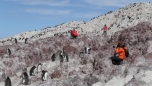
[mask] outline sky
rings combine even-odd
[[[52,27],[58,25],[59,25],[62,23],[66,23],[70,22],[74,20],[81,21],[86,21],[86,22],[91,20],[91,18],[99,16],[104,14],[110,11],[114,11],[126,6],[130,4],[131,3],[150,2],[152,0],[0,0],[0,39],[6,38],[24,32],[43,29],[47,27]]]

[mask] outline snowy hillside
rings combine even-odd
[[[24,33],[19,34],[12,37],[1,40],[0,51],[0,86],[4,86],[4,81],[8,75],[11,78],[12,86],[25,86],[21,84],[22,80],[22,72],[26,71],[29,76],[30,82],[29,86],[152,86],[152,77],[151,79],[152,69],[151,65],[152,59],[152,22],[151,18],[152,12],[152,4],[148,3],[141,3],[137,4],[131,4],[114,12],[110,12],[107,14],[96,17],[92,19],[88,22],[81,22],[73,21],[69,23],[65,23],[54,27],[49,27],[39,31],[32,31]],[[113,56],[113,46],[117,41],[118,39],[122,39],[126,44],[130,52],[130,56],[123,61],[123,64],[119,65],[113,65],[109,57]],[[46,82],[41,80],[41,72],[36,73],[35,76],[30,76],[29,73],[30,69],[34,66],[36,66],[40,63],[43,64],[42,67],[43,70],[47,70],[48,74]],[[77,39],[70,39],[69,32],[73,27],[77,29],[80,34]],[[101,29],[105,23],[109,26],[108,35],[106,36],[101,35],[102,33]],[[69,59],[65,61],[61,62],[59,54],[63,49]],[[85,47],[90,47],[91,49],[90,54],[85,53]],[[24,40],[27,38],[29,38],[27,43],[25,45]],[[14,38],[17,38],[18,43],[14,43]],[[52,60],[53,54],[55,54],[55,61]],[[12,51],[8,53],[8,48]],[[25,70],[23,69],[28,68]]]

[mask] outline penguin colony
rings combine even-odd
[[[29,77],[30,74],[30,76],[34,76],[39,73],[41,73],[41,79],[42,81],[46,81],[47,79],[48,74],[47,70],[42,70],[43,68],[42,69],[43,64],[42,63],[38,63],[40,64],[37,64],[37,66],[32,66],[29,71],[29,72],[29,76],[27,72],[28,72],[27,69],[27,68],[26,66],[23,70],[21,82],[20,84],[27,85],[31,84]],[[59,58],[61,63],[65,62],[69,62],[69,57],[68,56],[64,51],[64,49],[60,51],[59,54]],[[11,81],[11,80],[8,76],[5,81],[5,86],[12,86]],[[90,52],[91,48],[89,47],[85,47],[84,51],[85,51],[86,54],[90,54]],[[55,53],[54,52],[51,58],[51,59],[53,63],[56,59]],[[11,55],[11,51],[8,47],[7,51],[8,55]],[[83,55],[84,53],[84,52],[82,53]]]

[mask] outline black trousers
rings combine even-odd
[[[104,30],[103,35],[107,35],[107,31],[105,31]]]
[[[72,34],[71,33],[72,38],[77,38],[77,36],[75,36]]]
[[[121,59],[117,56],[112,56],[111,59],[113,61],[115,61],[118,62],[123,60]]]

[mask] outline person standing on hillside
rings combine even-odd
[[[107,35],[107,28],[108,30],[106,23],[103,28],[103,32],[104,30],[103,35]]]
[[[74,28],[71,32],[72,39],[73,38],[77,38],[78,34],[76,30]]]

